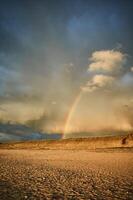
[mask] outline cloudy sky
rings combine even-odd
[[[51,132],[59,132],[84,131],[103,129],[128,129],[132,128],[132,122],[130,118],[133,116],[132,112],[133,102],[133,47],[132,43],[133,35],[133,11],[133,2],[130,0],[112,0],[108,1],[100,0],[78,0],[56,1],[48,0],[43,1],[39,0],[33,1],[21,0],[11,1],[3,0],[0,6],[0,118],[6,120],[15,121],[25,123],[29,120],[36,120],[44,131]]]

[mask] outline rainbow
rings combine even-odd
[[[71,123],[72,116],[73,116],[77,106],[79,103],[84,92],[81,90],[74,101],[74,103],[73,103],[68,115],[65,126],[64,131],[63,137],[64,139],[69,132],[69,128]]]

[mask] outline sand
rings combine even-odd
[[[58,200],[63,199],[69,200],[70,199],[77,199],[81,200],[83,199],[90,200],[88,199],[109,200],[117,200],[115,199],[132,200],[133,198],[133,153],[129,151],[125,152],[92,152],[84,150],[16,150],[12,150],[0,149],[0,200],[9,200],[7,199],[16,200],[31,199],[35,200],[56,199]]]

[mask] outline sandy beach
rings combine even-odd
[[[0,149],[0,200],[16,200],[31,199],[36,200],[55,199],[77,199],[81,200],[82,199],[115,200],[119,199],[126,200],[131,200],[133,197],[133,153],[129,151],[130,152],[92,152],[84,150],[75,151],[69,150],[12,150]]]

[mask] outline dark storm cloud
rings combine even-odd
[[[27,60],[27,53],[30,58],[35,55],[34,60],[38,59],[39,60],[45,58],[45,63],[50,63],[48,53],[51,52],[53,55],[55,51],[63,54],[63,60],[67,60],[72,59],[77,60],[76,56],[80,54],[88,54],[88,51],[103,48],[113,48],[118,42],[123,44],[124,48],[132,50],[132,47],[129,41],[132,34],[132,8],[132,4],[130,0],[123,3],[125,1],[109,1],[108,3],[105,1],[84,1],[45,1],[15,1],[11,2],[5,1],[1,7],[1,45],[1,50],[17,54],[17,60],[19,57],[22,63],[22,57]]]

